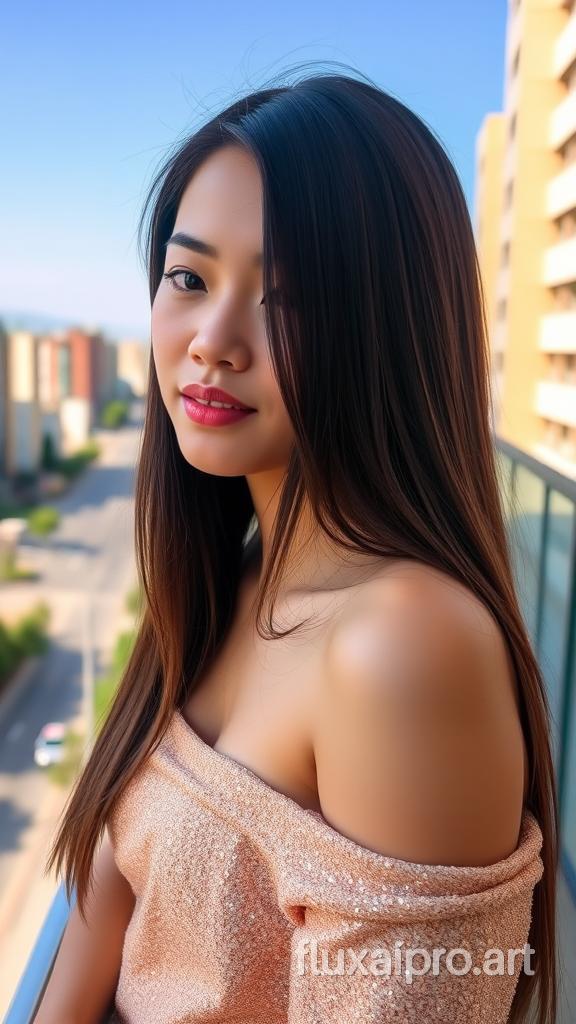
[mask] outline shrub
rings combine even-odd
[[[71,455],[59,460],[56,467],[58,471],[68,478],[76,476],[86,465],[100,454],[100,447],[95,439],[90,439],[87,443]]]
[[[57,467],[58,457],[56,452],[52,435],[48,434],[43,434],[41,461],[42,468],[47,471],[51,471]]]
[[[128,632],[122,632],[117,637],[112,657],[112,662],[109,672],[96,681],[94,697],[94,711],[95,729],[98,733],[104,721],[110,705],[115,695],[120,677],[130,656],[135,639],[136,633],[135,629]]]
[[[57,785],[67,788],[74,782],[80,770],[84,746],[84,740],[81,734],[71,729],[67,729],[65,735],[63,743],[64,747],[64,752],[62,760],[47,767],[47,774],[51,781]]]
[[[127,611],[136,616],[140,614],[143,603],[143,592],[141,587],[138,585],[128,592],[126,599],[126,607]]]
[[[51,533],[58,525],[60,521],[60,516],[57,510],[53,506],[45,505],[41,505],[32,510],[28,515],[27,520],[27,529],[34,535],[44,537]]]
[[[36,506],[34,502],[22,504],[16,501],[11,501],[9,502],[0,502],[0,519],[15,517],[20,518],[26,518],[30,511]]]
[[[4,682],[16,667],[20,659],[20,649],[10,629],[0,620],[0,684]]]
[[[106,717],[117,688],[118,680],[116,676],[110,673],[101,677],[96,681],[94,693],[94,724],[95,732],[98,733]]]
[[[46,632],[46,628],[50,618],[50,607],[44,602],[40,602],[25,615],[14,625],[5,625],[0,619],[0,689],[5,683],[25,657],[42,653],[49,647],[49,638]]]
[[[115,429],[124,424],[128,416],[129,410],[129,402],[122,399],[114,399],[106,404],[103,408],[101,414],[101,425],[106,428]]]
[[[38,580],[38,573],[33,569],[23,569],[18,566],[16,558],[16,554],[13,548],[0,548],[0,580],[12,581],[15,580]]]
[[[49,617],[49,610],[47,605],[42,605],[26,615],[13,627],[13,637],[22,654],[26,656],[40,654],[47,650],[50,643],[45,630]]]

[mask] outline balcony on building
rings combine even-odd
[[[551,148],[555,150],[560,148],[568,139],[576,133],[576,91],[570,91],[566,97],[556,106],[552,112],[550,119],[549,142]]]
[[[540,351],[564,353],[576,353],[576,309],[547,314],[541,318],[538,342]]]
[[[546,214],[551,219],[557,218],[568,211],[576,209],[576,163],[572,163],[550,181],[548,187],[546,197]]]
[[[543,283],[550,288],[576,280],[576,235],[559,242],[545,250],[543,257],[542,270]]]
[[[535,408],[538,415],[548,420],[571,426],[576,426],[576,385],[548,380],[539,380],[536,386]]]
[[[555,77],[559,79],[564,75],[571,65],[576,59],[576,11],[571,14],[558,38],[554,49],[553,62],[553,73]]]

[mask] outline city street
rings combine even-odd
[[[52,645],[45,655],[29,659],[0,699],[0,965],[0,1012],[4,1014],[58,883],[56,877],[43,878],[45,860],[67,792],[51,783],[33,758],[34,741],[44,723],[54,720],[83,725],[85,695],[83,691],[83,661],[86,644],[86,616],[89,609],[92,663],[94,679],[106,671],[117,634],[133,622],[125,607],[126,594],[136,583],[133,544],[133,499],[134,477],[141,427],[142,404],[133,403],[131,423],[116,431],[95,431],[102,450],[100,458],[87,467],[65,495],[50,501],[61,512],[61,524],[47,542],[23,542],[19,547],[19,563],[38,570],[38,581],[0,584],[0,615],[7,620],[17,619],[41,599],[52,609],[49,630]]]

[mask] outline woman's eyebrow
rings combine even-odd
[[[170,244],[182,246],[191,250],[218,260],[220,255],[219,251],[213,246],[184,232],[178,232],[173,235],[163,244],[163,248],[167,248]],[[255,266],[262,266],[263,253],[255,253],[253,262]]]

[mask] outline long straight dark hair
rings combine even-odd
[[[514,662],[530,771],[527,804],[542,827],[544,875],[535,888],[529,942],[535,950],[533,976],[522,971],[512,1005],[510,1024],[523,1020],[533,995],[538,994],[538,1024],[552,1024],[556,1016],[555,896],[558,849],[557,791],[550,745],[550,714],[544,685],[515,591],[489,419],[490,382],[484,297],[470,217],[456,171],[434,131],[398,100],[349,67],[353,74],[320,72],[244,95],[179,143],[152,180],[139,223],[153,302],[164,267],[163,244],[169,239],[183,191],[205,158],[224,145],[243,146],[258,162],[263,186],[263,288],[281,299],[264,307],[271,361],[295,435],[257,605],[258,633],[270,640],[294,631],[275,631],[272,614],[290,541],[306,500],[324,532],[348,550],[414,559],[440,569],[467,586],[489,607],[502,629]],[[65,873],[68,894],[74,885],[83,915],[94,853],[116,798],[163,734],[176,707],[181,708],[222,643],[231,622],[249,536],[258,539],[251,497],[245,477],[218,477],[199,471],[185,461],[161,396],[151,352],[147,401],[135,492],[135,542],[138,572],[145,598],[133,649],[113,702],[68,801],[46,867]]]

